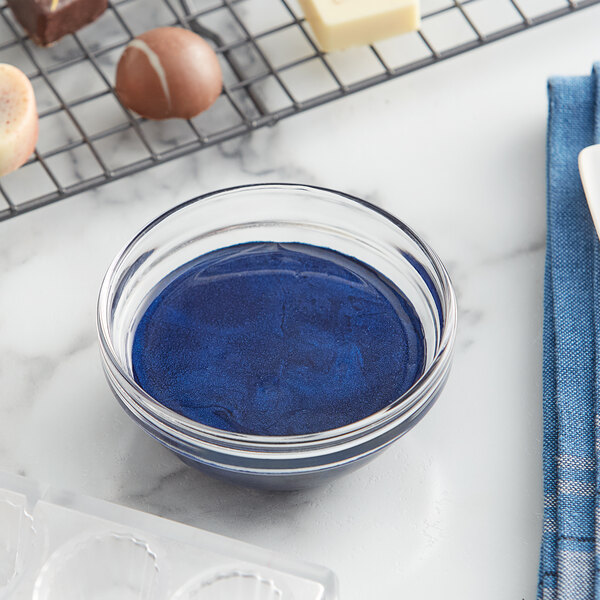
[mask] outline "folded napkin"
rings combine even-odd
[[[549,82],[549,112],[547,157],[548,195],[547,199],[548,221],[544,313],[543,410],[544,414],[544,524],[540,566],[538,599],[589,600],[600,599],[600,501],[596,503],[598,486],[597,453],[600,448],[600,265],[599,244],[586,203],[579,177],[577,159],[579,151],[589,145],[600,142],[600,62],[588,77],[551,78]]]

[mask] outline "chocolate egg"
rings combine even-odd
[[[121,101],[125,106],[146,118],[157,120],[172,118],[191,118],[210,107],[217,99],[222,89],[222,74],[217,55],[206,41],[196,34],[188,30],[175,27],[161,27],[144,33],[134,39],[129,43],[120,59],[117,69],[115,89]]]
[[[0,64],[0,177],[18,168],[26,162],[33,152],[38,138],[38,116],[33,88],[27,76],[17,68],[8,64]]]

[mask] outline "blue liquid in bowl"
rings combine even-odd
[[[299,243],[284,244],[255,242],[212,251],[185,265],[151,302],[136,328],[132,350],[134,378],[145,391],[163,405],[191,419],[222,430],[259,435],[298,435],[329,430],[361,420],[389,405],[409,389],[423,372],[425,357],[424,331],[414,307],[393,283],[366,264],[332,250]]]

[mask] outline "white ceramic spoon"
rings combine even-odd
[[[597,234],[600,236],[600,144],[596,144],[585,148],[581,151],[578,158],[579,170],[584,191]]]

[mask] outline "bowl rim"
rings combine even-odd
[[[307,450],[324,443],[338,446],[384,428],[408,413],[418,404],[426,404],[430,391],[447,373],[452,357],[457,325],[457,306],[456,297],[449,274],[438,255],[406,224],[383,209],[362,199],[340,191],[315,185],[288,183],[255,183],[228,187],[208,192],[186,201],[164,212],[144,226],[114,257],[102,280],[97,302],[97,326],[102,358],[118,375],[136,394],[136,399],[125,389],[128,397],[144,415],[152,417],[150,421],[160,423],[176,430],[176,438],[180,435],[221,448],[223,444],[242,450],[296,451]],[[112,279],[121,263],[142,238],[165,220],[193,205],[227,194],[261,190],[267,193],[284,192],[316,193],[328,195],[357,204],[384,217],[412,240],[426,256],[435,274],[442,310],[441,335],[431,364],[405,393],[383,408],[357,421],[334,429],[298,435],[273,436],[242,433],[222,430],[197,422],[166,407],[146,392],[123,367],[118,358],[109,333],[108,320],[109,307],[108,303]]]

